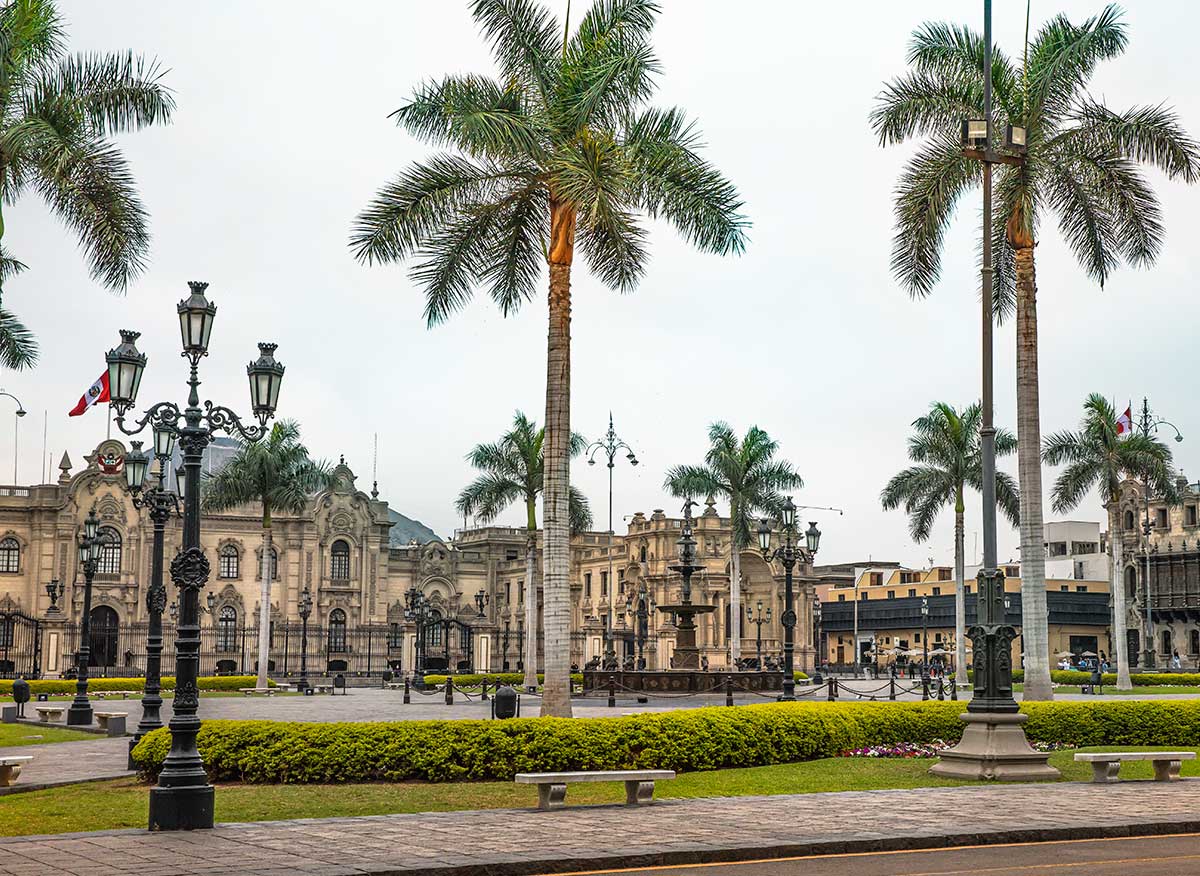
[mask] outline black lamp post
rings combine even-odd
[[[509,671],[509,664],[507,656],[507,652],[509,647],[510,625],[510,621],[506,619],[504,622],[504,630],[502,638],[502,671],[506,672]]]
[[[161,688],[161,655],[163,648],[162,614],[166,607],[167,594],[163,579],[165,527],[171,516],[179,510],[178,496],[165,488],[165,472],[173,452],[176,437],[174,429],[163,427],[154,429],[154,454],[158,462],[155,486],[144,489],[151,455],[143,451],[141,442],[133,441],[125,460],[126,481],[136,508],[148,508],[153,527],[153,537],[151,563],[151,580],[145,596],[148,621],[146,670],[142,702],[142,715],[130,744],[129,769],[136,769],[131,752],[142,736],[163,726],[160,711],[162,705]]]
[[[405,594],[405,617],[416,625],[416,634],[414,653],[415,665],[413,675],[413,684],[419,687],[424,687],[426,631],[429,614],[429,606],[428,599],[420,589],[414,584]]]
[[[308,621],[312,611],[313,604],[311,592],[306,588],[301,594],[298,605],[298,610],[302,624],[301,655],[299,687],[302,691],[307,691],[309,687],[307,672],[307,629]]]
[[[762,635],[761,631],[763,623],[770,623],[772,619],[772,609],[768,605],[764,615],[762,601],[757,601],[757,616],[751,606],[746,606],[747,621],[756,626],[756,662],[758,671],[763,671],[762,652]]]
[[[783,506],[783,522],[780,547],[771,553],[771,531],[768,521],[762,519],[758,532],[761,550],[768,561],[776,558],[785,568],[785,609],[781,619],[784,630],[784,672],[782,701],[793,701],[795,685],[794,668],[794,634],[797,618],[794,590],[793,571],[799,556],[799,550],[796,541],[796,508],[791,497],[787,497]],[[819,547],[821,533],[814,521],[810,521],[809,528],[805,531],[806,545],[810,557],[814,556]],[[820,600],[814,600],[814,631],[820,628]],[[815,648],[819,648],[820,641],[818,633]]]
[[[187,405],[182,409],[172,401],[155,403],[130,429],[125,426],[124,416],[135,404],[147,357],[136,350],[137,332],[121,330],[121,344],[106,354],[112,408],[116,409],[118,426],[124,434],[135,435],[147,426],[175,431],[183,454],[183,545],[170,565],[171,578],[180,591],[176,651],[176,685],[170,729],[172,736],[171,750],[150,797],[149,828],[163,830],[212,828],[214,788],[209,784],[195,740],[201,723],[197,715],[199,696],[197,684],[201,642],[199,594],[209,578],[210,568],[200,543],[200,478],[203,452],[217,432],[233,433],[249,443],[260,439],[268,432],[267,422],[274,416],[284,367],[274,359],[275,344],[259,343],[259,357],[246,366],[253,411],[259,425],[246,427],[234,411],[207,401],[200,407],[198,363],[206,355],[217,307],[205,297],[206,282],[189,282],[190,295],[177,306],[184,357],[190,361]]]
[[[606,631],[605,651],[603,669],[618,669],[613,634],[616,596],[613,569],[613,473],[616,457],[621,450],[626,451],[625,456],[632,466],[637,466],[639,462],[631,448],[615,434],[612,415],[610,411],[608,430],[604,436],[591,444],[586,449],[589,465],[594,465],[598,454],[603,454],[607,461],[608,475],[608,543],[607,547],[608,563],[608,603]]]
[[[49,612],[56,612],[60,611],[57,602],[64,596],[65,586],[59,579],[55,578],[45,585],[46,592],[51,602]]]
[[[637,649],[636,671],[645,671],[647,667],[644,651],[648,639],[649,616],[657,607],[655,600],[643,581],[638,584],[636,599],[632,592],[627,596],[625,613],[633,619],[634,627],[634,636]]]
[[[920,610],[922,618],[922,634],[923,656],[922,677],[927,678],[929,673],[928,670],[928,622],[929,608],[927,596],[922,596]]]
[[[88,671],[90,660],[90,619],[93,579],[97,569],[102,538],[98,535],[99,521],[93,508],[85,520],[78,542],[78,555],[80,568],[84,576],[84,596],[80,629],[80,643],[77,653],[77,674],[75,698],[67,711],[67,726],[87,726],[93,722],[93,712],[88,696]]]
[[[523,621],[518,618],[517,627],[517,664],[516,668],[518,672],[524,672],[524,641],[525,637]]]

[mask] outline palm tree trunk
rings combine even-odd
[[[1017,443],[1020,517],[1021,592],[1022,600],[1022,637],[1024,648],[1024,700],[1053,700],[1049,666],[1041,455],[1035,265],[1032,241],[1028,240],[1015,248],[1016,286]]]
[[[1112,496],[1109,500],[1109,534],[1111,565],[1110,573],[1113,610],[1112,624],[1113,640],[1110,644],[1110,657],[1117,662],[1117,689],[1122,690],[1132,690],[1130,674],[1130,656],[1127,644],[1127,616],[1126,595],[1122,572],[1122,553],[1121,534],[1118,528],[1120,516],[1117,498]]]
[[[525,622],[526,636],[524,642],[525,652],[523,656],[523,686],[527,689],[537,689],[538,624],[536,570],[536,524],[529,528],[526,557],[525,598]]]
[[[543,525],[543,578],[544,682],[541,714],[571,718],[570,686],[569,501],[570,383],[570,279],[576,219],[575,207],[559,201],[551,195],[551,242],[548,258],[550,279],[548,305],[549,313],[544,459]]]
[[[736,535],[734,524],[736,517],[736,505],[731,502],[731,541],[730,614],[729,628],[730,644],[730,658],[731,664],[736,664],[741,655],[741,619],[740,582],[741,578],[740,569],[740,549]]]
[[[263,533],[261,576],[258,651],[258,667],[256,685],[256,689],[266,689],[268,685],[268,673],[270,617],[271,575],[270,559],[272,546],[272,532],[271,515],[269,509],[264,508],[262,521]]]
[[[955,666],[955,685],[964,685],[968,683],[966,660],[965,603],[965,579],[964,512],[960,488],[955,517],[955,573],[956,589],[955,612],[955,639],[956,643]]]

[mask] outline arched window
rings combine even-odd
[[[1126,599],[1131,600],[1136,599],[1137,589],[1137,577],[1136,570],[1133,566],[1129,566],[1126,572]]]
[[[271,581],[278,580],[278,554],[276,549],[272,545],[268,555],[268,570]],[[261,553],[259,567],[256,574],[258,580],[262,580]]]
[[[647,545],[642,544],[639,549],[639,561],[642,563],[646,563],[648,550]]]
[[[344,540],[339,539],[332,544],[331,551],[331,563],[330,576],[332,580],[341,581],[348,581],[350,577],[350,551],[348,543]]]
[[[217,633],[216,650],[220,652],[231,652],[237,650],[237,612],[232,606],[225,605],[219,611],[217,621]]]
[[[7,573],[16,573],[20,571],[20,546],[17,540],[11,536],[0,540],[0,572]]]
[[[1189,634],[1189,654],[1194,655],[1200,654],[1200,630],[1192,629]]]
[[[430,646],[439,646],[442,642],[442,615],[440,611],[436,610],[432,610],[429,615],[429,619],[427,622],[427,644]]]
[[[1172,638],[1172,634],[1170,630],[1161,630],[1161,654],[1168,656],[1172,655],[1173,651]]]
[[[97,570],[98,575],[119,575],[121,568],[121,557],[122,543],[120,534],[114,529],[110,527],[103,527],[98,532],[98,537],[102,539]]]
[[[231,544],[227,544],[220,549],[219,556],[219,577],[222,579],[236,579],[240,577],[239,570],[239,553],[237,547]]]
[[[115,666],[117,662],[118,626],[118,614],[112,607],[100,605],[92,609],[90,614],[89,643],[90,652],[88,661],[90,666],[107,667]]]
[[[1124,531],[1133,531],[1135,527],[1135,518],[1132,510],[1126,510],[1124,513]]]
[[[346,652],[346,613],[341,609],[335,609],[330,612],[328,634],[328,652]]]

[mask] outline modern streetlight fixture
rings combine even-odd
[[[623,449],[630,465],[636,467],[639,463],[632,449],[621,439],[615,433],[612,414],[610,410],[608,429],[604,436],[586,447],[589,467],[595,465],[597,455],[601,454],[607,459],[608,477],[608,543],[607,547],[608,563],[607,581],[608,585],[608,605],[607,616],[608,620],[605,631],[605,652],[602,668],[607,671],[619,669],[613,637],[613,631],[615,624],[615,607],[616,599],[613,569],[613,473],[616,457]]]
[[[132,427],[126,428],[123,417],[135,405],[147,358],[136,349],[137,332],[121,330],[121,343],[107,354],[111,407],[117,412],[116,425],[127,435],[135,435],[148,427],[175,431],[183,453],[183,546],[171,563],[171,578],[180,591],[176,645],[176,686],[170,727],[172,738],[171,749],[150,796],[149,828],[163,830],[212,828],[214,789],[208,782],[195,740],[201,724],[197,716],[199,697],[197,683],[200,655],[200,592],[208,581],[211,568],[200,544],[200,478],[203,453],[218,431],[235,435],[247,442],[255,442],[268,433],[267,423],[274,415],[283,368],[274,358],[275,345],[259,343],[259,357],[247,366],[256,426],[245,426],[234,411],[207,401],[200,407],[198,361],[207,354],[217,307],[206,298],[207,283],[189,282],[190,295],[177,306],[184,356],[190,364],[188,401],[183,409],[173,402],[156,402]],[[155,450],[169,438],[155,434]]]
[[[166,607],[167,593],[163,578],[165,528],[172,515],[179,513],[179,496],[165,487],[165,473],[174,444],[174,429],[162,426],[154,429],[154,454],[158,464],[154,486],[145,489],[151,454],[142,450],[142,442],[133,440],[124,465],[127,485],[136,508],[148,510],[153,526],[150,584],[146,592],[147,626],[147,656],[141,718],[129,746],[128,768],[137,769],[132,757],[132,749],[144,735],[163,726],[160,712],[163,701],[161,695],[161,655],[163,648],[162,616]]]
[[[17,407],[15,412],[14,423],[13,474],[13,485],[18,485],[18,449],[19,427],[20,418],[24,417],[27,412],[18,398],[14,395],[0,389],[0,396],[11,398],[16,403]]]
[[[90,658],[90,620],[93,580],[97,570],[102,539],[99,535],[99,521],[93,508],[89,512],[78,540],[78,553],[79,567],[84,576],[84,595],[80,628],[80,640],[77,657],[76,695],[67,712],[67,726],[87,726],[93,723],[93,711],[88,696],[88,677]]]
[[[982,127],[977,119],[968,119],[963,126],[963,156],[982,162],[982,287],[981,354],[982,374],[980,447],[982,476],[983,562],[977,577],[978,606],[976,623],[967,632],[974,646],[974,691],[963,719],[966,725],[959,744],[943,753],[940,761],[929,772],[954,778],[1023,780],[1057,777],[1059,772],[1048,765],[1048,754],[1035,751],[1029,744],[1022,727],[1027,718],[1020,714],[1012,693],[1012,644],[1018,633],[1007,621],[1004,610],[1004,575],[997,562],[996,473],[995,449],[993,341],[994,327],[993,276],[992,165],[1023,165],[1028,144],[1028,133],[1021,125],[1006,126],[1003,152],[992,147],[992,0],[984,0],[983,77]]]
[[[307,631],[308,621],[312,611],[313,603],[311,591],[307,587],[302,592],[298,604],[298,611],[302,624],[301,653],[300,676],[298,686],[302,692],[307,692],[309,688],[307,673]]]
[[[784,566],[785,576],[784,611],[781,617],[781,623],[784,629],[784,642],[783,691],[780,701],[794,701],[795,680],[794,671],[794,633],[797,620],[793,580],[793,570],[801,555],[797,544],[796,507],[790,496],[785,499],[782,511],[782,527],[780,537],[780,545],[775,551],[771,552],[771,528],[766,518],[761,521],[758,531],[760,547],[766,561],[777,560]],[[811,521],[804,534],[810,561],[819,548],[821,533],[815,521]],[[819,626],[820,604],[814,591],[814,629]],[[814,643],[814,654],[819,645],[819,637]]]

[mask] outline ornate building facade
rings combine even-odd
[[[298,673],[302,638],[309,673],[370,674],[414,668],[418,634],[405,609],[410,592],[423,592],[431,608],[424,636],[424,655],[452,668],[496,671],[519,668],[524,637],[525,530],[492,526],[459,532],[453,540],[390,546],[388,502],[357,488],[355,475],[343,459],[334,470],[333,485],[312,497],[302,514],[272,514],[270,669],[279,676]],[[96,509],[105,541],[94,582],[89,636],[94,674],[139,674],[144,670],[147,591],[151,567],[152,523],[134,504],[125,487],[123,443],[109,439],[98,446],[78,472],[64,454],[57,483],[0,489],[0,675],[27,674],[58,675],[68,670],[78,649],[84,590],[75,544],[89,510]],[[634,616],[639,592],[664,605],[677,599],[681,578],[672,570],[682,520],[657,512],[634,515],[624,535],[587,532],[574,538],[571,570],[572,662],[580,666],[602,652],[610,617],[618,653],[631,656],[640,646],[650,668],[669,668],[675,635],[670,616],[651,610],[646,639],[639,643]],[[201,541],[213,571],[203,601],[201,673],[254,673],[257,665],[257,632],[263,573],[261,515],[256,506],[203,516]],[[700,621],[699,642],[713,669],[727,665],[730,527],[711,502],[695,524],[703,570],[693,577],[694,601],[717,607]],[[748,549],[742,555],[743,604],[770,614],[759,636],[744,634],[755,627],[743,621],[743,653],[777,654],[782,650],[783,571]],[[797,571],[796,668],[811,669],[812,567],[803,555]],[[181,520],[166,527],[166,564],[182,544]],[[173,626],[167,617],[164,672],[173,658]],[[303,623],[298,612],[303,592],[312,593],[312,615]],[[46,585],[62,581],[62,597]]]

